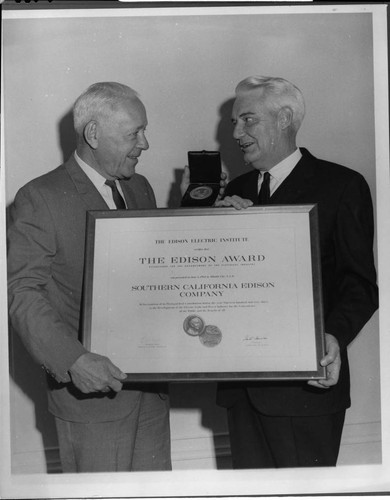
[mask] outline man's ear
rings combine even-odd
[[[84,129],[83,133],[85,142],[93,149],[96,149],[98,146],[98,142],[97,125],[96,121],[92,120],[91,121],[87,123]]]
[[[281,129],[285,129],[292,125],[293,119],[293,112],[291,108],[287,106],[281,108],[278,114],[278,122],[281,128]]]

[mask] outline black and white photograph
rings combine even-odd
[[[2,72],[0,202],[1,323],[0,498],[64,498],[225,497],[383,493],[390,491],[390,373],[386,353],[390,352],[389,327],[390,178],[389,159],[387,3],[341,3],[183,2],[153,2],[71,1],[18,3],[5,0],[2,6]],[[96,221],[96,240],[91,239],[91,222]]]

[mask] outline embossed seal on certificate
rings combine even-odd
[[[185,319],[183,324],[183,328],[186,333],[191,336],[197,336],[201,335],[205,327],[205,323],[203,319],[199,316],[195,315],[190,315]]]
[[[208,198],[212,193],[213,191],[211,187],[207,186],[199,186],[191,190],[189,194],[192,199],[201,200]]]
[[[214,347],[220,343],[222,339],[222,335],[221,331],[217,326],[211,325],[207,325],[204,330],[202,334],[199,337],[200,342],[207,347]]]

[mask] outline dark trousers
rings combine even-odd
[[[323,416],[291,417],[281,417],[264,415],[258,412],[251,403],[245,390],[242,398],[232,407],[228,409],[228,422],[231,446],[233,469],[258,468],[301,467],[332,466],[336,465],[340,444],[345,415],[345,411]]]

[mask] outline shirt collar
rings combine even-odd
[[[106,179],[98,172],[92,167],[82,160],[77,153],[75,150],[74,155],[76,160],[80,167],[88,177],[98,190],[99,190],[104,186]]]
[[[298,147],[294,152],[270,169],[269,172],[273,178],[280,182],[284,180],[291,172],[300,160],[303,155]]]

